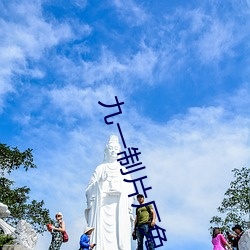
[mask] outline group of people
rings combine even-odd
[[[133,239],[137,239],[138,245],[137,250],[143,250],[144,238],[146,236],[148,247],[147,245],[147,249],[154,250],[154,244],[150,238],[150,228],[154,227],[156,219],[156,214],[151,205],[139,207],[136,211],[136,217],[134,223],[134,229],[132,235]],[[217,227],[213,228],[212,243],[214,247],[213,250],[223,250],[227,248],[233,250],[239,250],[238,243],[240,239],[244,232],[240,225],[235,225],[232,229],[236,234],[226,232],[228,242],[221,232],[220,228]],[[51,225],[48,229],[52,233],[52,238],[49,250],[60,250],[63,240],[63,233],[66,229],[65,228],[65,222],[62,220],[63,216],[61,212],[55,214],[56,222],[54,226]],[[80,239],[80,250],[93,250],[97,243],[90,243],[90,237],[95,228],[91,227],[86,227]],[[141,193],[137,196],[137,200],[141,206],[145,203],[144,197]]]
[[[217,227],[213,228],[212,243],[214,247],[213,250],[222,250],[227,249],[224,247],[227,247],[232,250],[239,250],[239,246],[238,244],[240,239],[244,232],[242,229],[243,228],[239,225],[235,225],[232,229],[235,233],[235,234],[227,232],[226,231],[228,242],[225,238],[221,232],[220,228]]]
[[[153,228],[155,224],[156,218],[156,214],[154,210],[153,209],[152,205],[147,205],[149,206],[143,206],[139,207],[136,211],[136,217],[134,223],[134,229],[132,235],[133,239],[137,239],[138,247],[137,245],[137,250],[142,250],[144,249],[143,244],[144,246],[144,237],[146,237],[147,243],[147,249],[152,250],[154,250],[154,242],[151,240],[150,235],[150,228]],[[78,250],[83,250],[92,249],[95,247],[96,243],[92,244],[90,244],[90,236],[94,229],[93,227],[87,227],[84,232],[80,239],[80,249]],[[141,193],[137,195],[137,200],[139,203],[139,205],[143,205],[145,202],[144,197]]]
[[[52,239],[49,248],[49,250],[60,250],[61,246],[63,242],[63,234],[61,233],[65,232],[66,228],[65,223],[62,219],[63,219],[63,216],[61,212],[59,212],[55,214],[56,221],[55,225],[49,224],[47,226],[48,230],[51,234],[52,235]],[[86,228],[80,238],[80,250],[91,250],[95,247],[96,243],[92,244],[90,242],[90,236],[94,228],[90,227],[86,227]]]
[[[136,198],[140,206],[136,211],[136,215],[134,220],[131,204],[134,204],[134,198],[129,195],[135,192],[128,183],[124,181],[124,174],[128,182],[132,180],[130,176],[127,172],[127,169],[117,161],[122,160],[117,157],[121,154],[121,147],[117,136],[111,135],[104,151],[104,162],[98,166],[92,176],[86,189],[87,208],[85,210],[85,216],[87,224],[92,227],[87,227],[80,239],[80,250],[94,249],[96,245],[98,250],[109,249],[114,249],[131,250],[131,227],[134,226],[132,237],[137,240],[137,250],[141,250],[145,249],[144,245],[147,244],[147,249],[151,250],[155,249],[155,244],[151,238],[150,231],[155,224],[156,220],[156,214],[151,205],[142,206],[145,203],[143,194],[138,194]],[[235,225],[232,229],[236,234],[227,233],[227,241],[224,237],[219,228],[214,228],[212,242],[214,246],[213,250],[224,250],[226,246],[230,249],[235,250],[239,250],[238,244],[239,240],[243,233],[242,229],[239,225]],[[65,230],[65,224],[62,219],[62,213],[56,213],[56,224],[49,229],[52,235],[52,239],[49,250],[60,250],[63,240],[62,234]],[[95,243],[90,243],[90,236],[91,236],[91,241]]]
[[[147,206],[143,206],[139,207],[136,211],[136,215],[134,223],[134,229],[132,235],[133,238],[137,240],[138,245],[137,250],[143,250],[144,237],[146,237],[149,250],[154,250],[154,244],[150,238],[150,228],[154,227],[156,219],[156,214],[151,204]],[[63,235],[62,233],[66,230],[65,226],[65,222],[62,220],[63,216],[61,212],[55,214],[56,222],[54,226],[50,225],[48,228],[52,235],[52,238],[49,250],[60,250],[63,240]],[[93,250],[97,243],[90,243],[90,237],[95,228],[93,227],[86,227],[80,239],[80,250]],[[137,195],[137,200],[139,203],[139,205],[143,205],[145,202],[144,197],[141,193]]]

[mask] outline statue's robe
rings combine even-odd
[[[87,208],[85,211],[85,215],[88,226],[96,228],[91,235],[91,243],[97,243],[95,250],[131,250],[131,229],[133,221],[132,209],[131,205],[134,201],[134,197],[129,198],[128,195],[134,193],[133,183],[129,183],[122,181],[125,179],[131,180],[130,175],[123,175],[120,173],[121,165],[117,162],[114,164],[105,163],[98,166],[92,176],[86,190]],[[126,172],[129,171],[122,167],[123,171]],[[108,167],[112,165],[112,168]]]

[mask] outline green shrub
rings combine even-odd
[[[8,235],[0,234],[0,247],[4,245],[12,245],[14,242],[14,238],[12,236]]]

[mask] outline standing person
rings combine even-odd
[[[154,212],[153,208],[151,204],[150,205],[137,208],[136,212],[136,216],[134,224],[134,230],[133,235],[135,235],[136,233],[138,245],[138,250],[143,250],[143,244],[144,234],[148,235],[149,237],[150,233],[149,230],[149,226],[148,221],[150,216],[149,211],[152,213],[152,220],[151,224],[152,228],[155,224],[156,216],[155,210]],[[141,205],[145,203],[144,198],[145,197],[141,194],[138,194],[137,196],[137,200],[139,203]],[[150,250],[154,250],[154,242],[149,239],[151,238],[147,237],[148,243],[148,249]],[[141,232],[142,230],[143,232],[143,233]]]
[[[213,250],[223,250],[227,249],[225,247],[226,245],[229,249],[233,249],[232,248],[228,243],[224,237],[221,233],[220,229],[217,227],[216,226],[213,230],[212,241],[213,247],[214,245]]]
[[[52,225],[51,229],[52,239],[49,249],[50,250],[60,250],[61,244],[62,246],[63,238],[63,234],[62,234],[66,229],[65,224],[66,223],[62,220],[63,216],[61,212],[57,212],[55,216],[56,220],[56,222],[54,226]]]
[[[234,245],[235,245],[237,250],[239,250],[239,248],[238,243],[240,239],[244,232],[240,225],[235,225],[232,229],[236,234],[237,235],[231,234],[231,235],[234,239]]]
[[[235,235],[233,234],[228,233],[230,232],[226,232],[227,238],[229,243],[232,247],[233,250],[237,250],[237,242],[235,240]]]
[[[80,249],[78,250],[87,250],[92,249],[94,248],[96,244],[94,243],[95,244],[90,244],[90,236],[92,232],[95,229],[91,227],[86,227],[85,231],[84,232],[80,238]]]

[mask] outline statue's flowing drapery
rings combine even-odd
[[[94,227],[95,229],[92,233],[91,238],[91,242],[97,244],[95,248],[97,250],[111,249],[120,250],[131,250],[131,229],[133,220],[131,203],[133,203],[133,198],[128,198],[128,195],[134,192],[133,184],[124,182],[123,179],[131,179],[130,175],[122,175],[120,172],[121,165],[117,162],[113,163],[105,163],[98,166],[91,178],[86,190],[87,208],[85,211],[85,215],[88,226]],[[124,167],[122,171],[126,172],[127,171]]]

